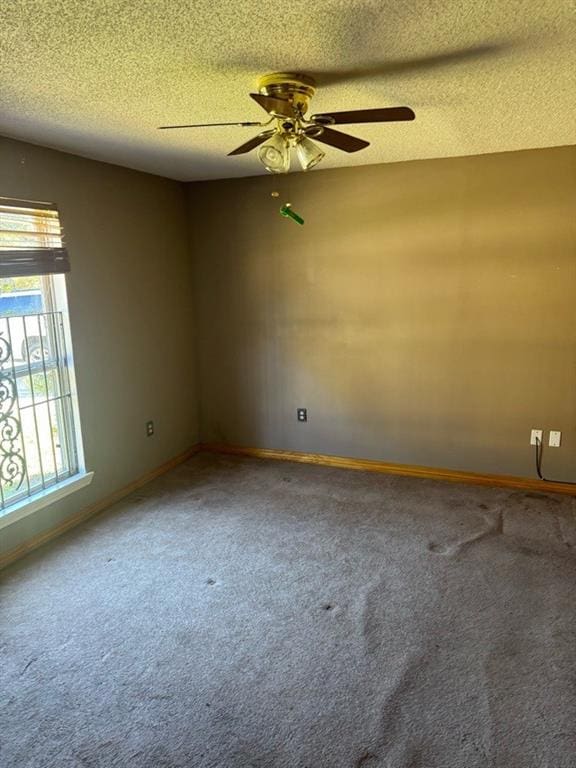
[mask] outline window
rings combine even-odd
[[[85,474],[84,470],[66,298],[65,274],[70,268],[57,209],[53,205],[0,199],[0,521],[17,507],[21,509],[34,499],[49,497],[48,491],[69,486],[72,478]]]

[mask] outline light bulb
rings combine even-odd
[[[258,149],[258,157],[260,161],[268,171],[275,173],[283,173],[288,172],[290,165],[290,156],[289,145],[285,138],[277,132],[264,144]]]
[[[316,165],[324,158],[325,154],[319,147],[306,136],[300,136],[297,141],[296,148],[296,152],[301,165],[304,171],[311,169]]]

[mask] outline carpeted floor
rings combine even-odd
[[[572,499],[292,464],[200,455],[76,530],[5,571],[1,576],[0,764],[5,768],[162,768],[576,768],[576,502]]]

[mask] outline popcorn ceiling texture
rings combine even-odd
[[[0,134],[183,180],[253,175],[264,172],[253,155],[228,159],[225,154],[251,136],[254,129],[230,127],[161,132],[155,128],[161,124],[265,119],[265,113],[247,97],[258,76],[269,71],[292,70],[317,73],[321,88],[313,103],[313,112],[409,104],[418,113],[415,123],[351,127],[350,131],[371,141],[369,149],[350,156],[329,147],[322,168],[494,152],[576,143],[576,5],[573,0],[430,0],[353,2],[349,0],[271,2],[267,0],[92,0],[83,3],[76,0],[4,0],[0,6]],[[332,85],[333,74],[350,70],[356,77]]]

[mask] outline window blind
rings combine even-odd
[[[63,235],[56,206],[48,203],[39,203],[0,198],[0,277],[9,277],[63,273],[71,270],[68,256],[63,240]]]

